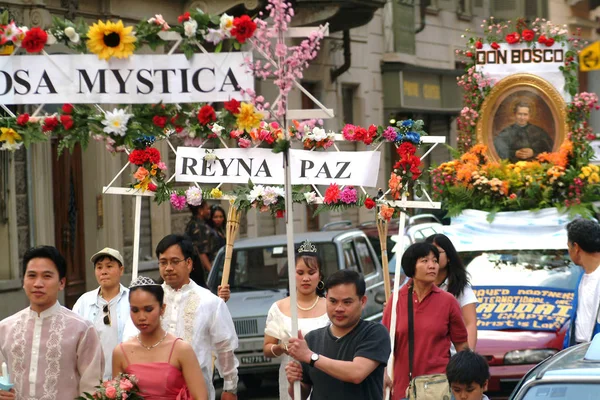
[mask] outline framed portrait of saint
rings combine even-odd
[[[495,85],[482,104],[480,117],[477,127],[478,142],[488,146],[488,156],[493,160],[508,160],[512,162],[535,160],[538,155],[545,152],[557,151],[566,136],[566,104],[561,94],[549,82],[538,76],[529,74],[516,74],[503,79]]]

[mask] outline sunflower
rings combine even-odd
[[[87,47],[92,53],[97,54],[100,59],[107,60],[112,57],[121,58],[127,58],[133,53],[135,46],[136,38],[132,32],[133,27],[124,27],[122,20],[115,23],[108,21],[106,23],[99,21],[91,26],[87,33],[88,40]]]

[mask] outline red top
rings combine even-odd
[[[459,304],[452,294],[447,293],[434,285],[430,293],[419,303],[417,294],[413,292],[414,330],[414,344],[413,377],[424,375],[444,373],[450,357],[450,343],[466,343],[468,335],[462,316]],[[399,292],[400,296],[397,307],[397,317],[394,359],[394,376],[393,399],[404,399],[409,382],[408,319],[407,315],[408,305],[408,284],[402,287]],[[382,322],[389,330],[391,318],[392,298],[390,298],[385,308]]]

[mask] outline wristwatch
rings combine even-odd
[[[311,357],[310,358],[310,366],[313,366],[314,368],[314,364],[318,361],[320,356],[316,353],[312,353]]]

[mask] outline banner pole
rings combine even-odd
[[[132,273],[132,281],[138,278],[139,258],[140,231],[141,229],[141,207],[142,195],[136,195],[135,198],[134,224],[134,237],[133,250]]]

